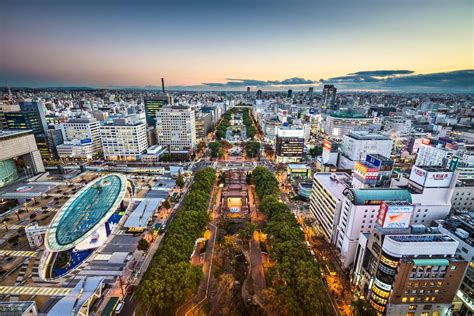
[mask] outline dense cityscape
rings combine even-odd
[[[455,316],[474,315],[474,118],[473,1],[335,1],[228,1],[144,1],[62,2],[43,0],[0,2],[0,316],[222,315],[315,316]]]

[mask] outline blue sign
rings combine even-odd
[[[372,156],[369,153],[366,157],[366,162],[376,167],[380,167],[381,165],[381,160]]]
[[[83,139],[79,142],[81,142],[81,144],[87,144],[92,143],[92,140],[89,138],[85,138],[87,139]]]

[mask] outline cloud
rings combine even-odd
[[[211,87],[220,88],[231,88],[251,86],[279,86],[300,85],[317,84],[317,81],[296,77],[285,79],[281,81],[277,80],[267,80],[269,81],[250,79],[244,79],[226,78],[227,82],[223,83],[203,83],[203,85]]]
[[[357,72],[342,76],[325,79],[321,79],[320,82],[337,84],[340,89],[347,90],[355,89],[360,90],[381,90],[407,92],[465,92],[470,93],[474,92],[474,70],[464,70],[425,74],[414,74],[414,72],[409,70],[386,70],[364,71]]]

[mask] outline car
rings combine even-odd
[[[118,303],[114,311],[116,313],[114,314],[119,314],[123,308],[124,305],[123,302],[119,302],[121,303]]]

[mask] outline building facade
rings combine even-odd
[[[103,155],[106,160],[139,160],[141,156],[146,150],[148,146],[147,141],[146,124],[142,122],[127,121],[126,119],[115,119],[113,122],[104,124],[100,128],[100,135]]]
[[[194,110],[188,107],[180,106],[169,106],[171,107],[166,107],[157,112],[156,122],[157,144],[159,145],[168,147],[171,152],[182,152],[184,151],[189,152],[193,150],[196,145],[196,119]]]

